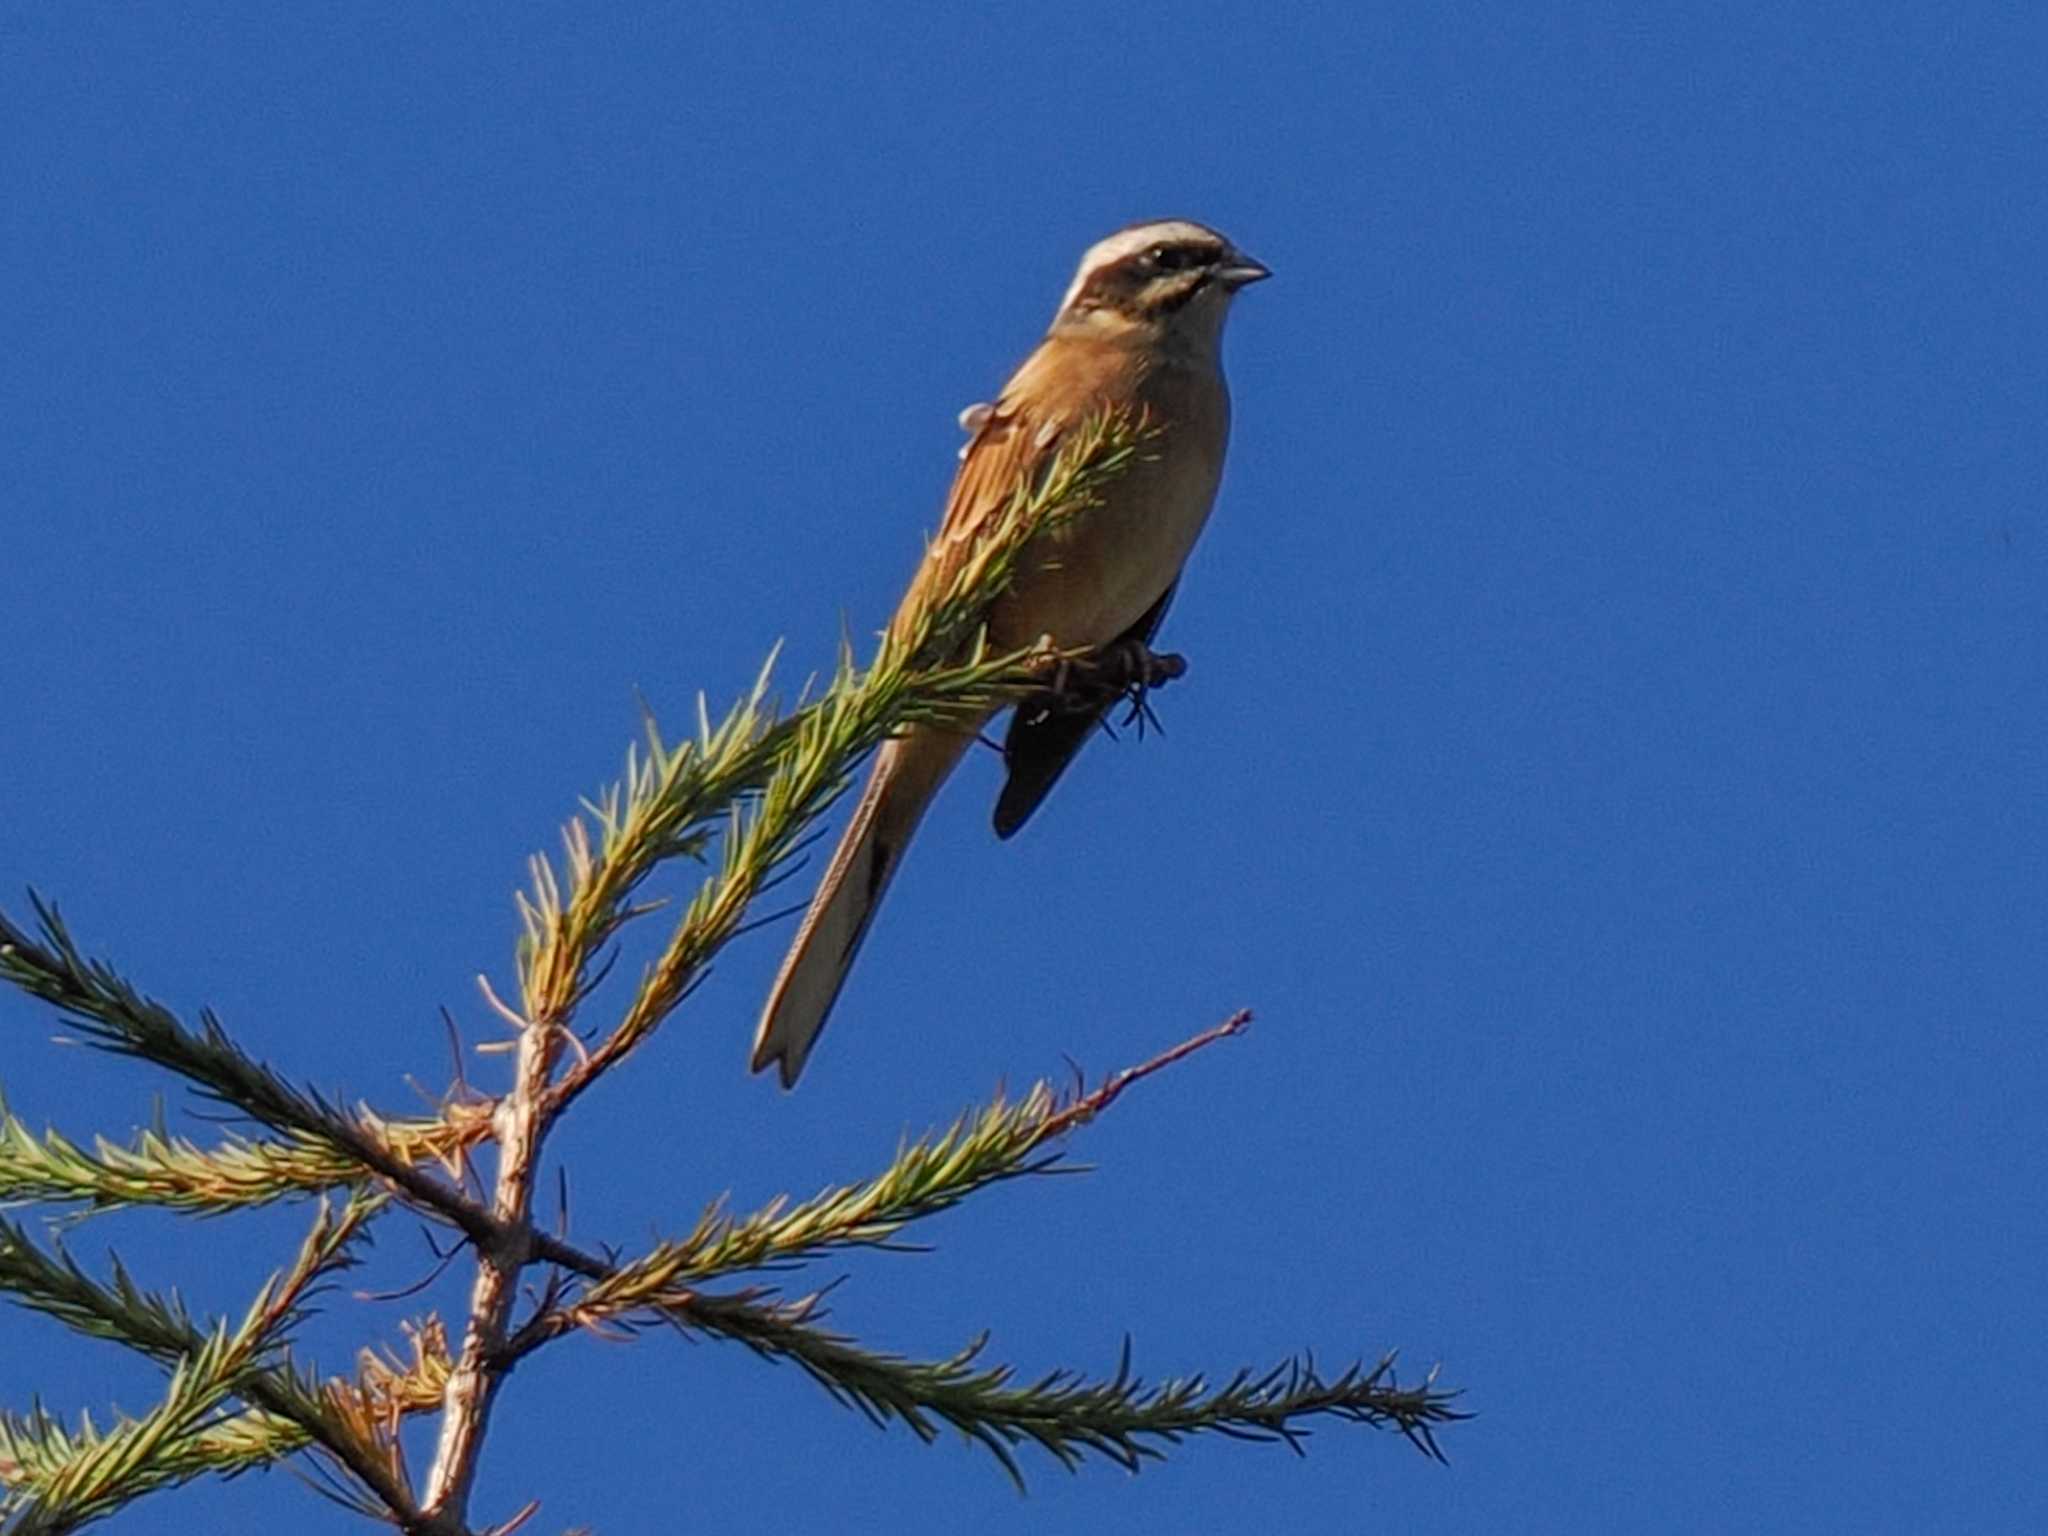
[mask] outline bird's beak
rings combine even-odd
[[[1233,291],[1271,276],[1271,270],[1260,262],[1241,252],[1233,251],[1227,261],[1216,270],[1216,278],[1228,289]]]

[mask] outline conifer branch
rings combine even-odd
[[[238,1048],[210,1012],[202,1013],[199,1031],[188,1030],[168,1009],[141,994],[107,964],[85,958],[71,938],[57,910],[30,891],[40,936],[29,934],[0,911],[0,980],[55,1006],[92,1046],[159,1065],[196,1084],[202,1092],[274,1129],[331,1142],[333,1113],[315,1096],[295,1088]]]
[[[1128,1086],[1208,1046],[1242,1032],[1252,1020],[1246,1009],[1142,1064],[1116,1072],[1093,1091],[1064,1094],[1044,1080],[1013,1102],[999,1094],[988,1104],[966,1111],[948,1126],[901,1147],[888,1169],[861,1183],[834,1187],[792,1207],[780,1199],[744,1218],[732,1216],[720,1202],[708,1209],[688,1237],[661,1244],[615,1271],[597,1290],[614,1299],[657,1294],[724,1274],[800,1262],[846,1246],[888,1246],[907,1224],[953,1207],[978,1190],[1014,1177],[1060,1169],[1062,1152],[1047,1148],[1106,1109]],[[601,1307],[602,1303],[586,1293],[578,1305]]]
[[[86,1417],[77,1433],[67,1433],[39,1408],[27,1416],[0,1415],[0,1483],[8,1486],[6,1507],[25,1510],[13,1531],[69,1531],[144,1494],[208,1472],[229,1475],[313,1444],[354,1470],[369,1450],[334,1424],[325,1403],[275,1360],[317,1286],[354,1261],[348,1249],[384,1202],[380,1195],[352,1199],[336,1217],[323,1203],[291,1269],[265,1283],[237,1327],[198,1328],[177,1303],[141,1290],[116,1260],[111,1285],[93,1281],[69,1256],[44,1254],[17,1225],[0,1218],[0,1290],[82,1332],[122,1343],[168,1365],[173,1372],[164,1399],[150,1412],[101,1434]],[[231,1396],[264,1405],[259,1413],[225,1414],[222,1407]],[[409,1499],[401,1484],[387,1491]]]
[[[81,1202],[94,1209],[151,1205],[203,1215],[220,1214],[363,1182],[366,1174],[358,1160],[335,1152],[329,1143],[306,1140],[264,1140],[231,1134],[209,1149],[160,1127],[140,1131],[126,1147],[97,1137],[90,1152],[53,1129],[35,1133],[0,1101],[0,1204],[24,1201]],[[375,1133],[394,1156],[409,1164],[451,1160],[465,1144],[484,1139],[489,1125],[467,1120],[378,1122]]]
[[[1043,1081],[1014,1104],[999,1099],[906,1147],[883,1175],[784,1210],[778,1203],[742,1221],[711,1212],[691,1236],[616,1268],[552,1306],[544,1306],[505,1346],[511,1360],[578,1329],[634,1328],[637,1318],[658,1317],[678,1328],[742,1342],[767,1358],[795,1360],[836,1399],[883,1425],[898,1420],[927,1442],[947,1423],[987,1448],[1021,1487],[1015,1447],[1035,1442],[1071,1470],[1091,1451],[1131,1470],[1185,1436],[1208,1432],[1305,1448],[1303,1420],[1321,1416],[1398,1430],[1427,1454],[1442,1459],[1434,1427],[1464,1417],[1430,1376],[1417,1386],[1397,1385],[1390,1355],[1368,1368],[1361,1361],[1326,1381],[1304,1355],[1257,1377],[1245,1370],[1214,1390],[1199,1376],[1148,1387],[1130,1374],[1128,1354],[1113,1379],[1095,1382],[1065,1369],[1016,1387],[1013,1367],[978,1365],[986,1337],[945,1361],[919,1362],[869,1350],[822,1325],[821,1293],[790,1302],[758,1288],[730,1294],[704,1293],[688,1284],[707,1275],[798,1261],[850,1244],[883,1245],[908,1222],[944,1209],[991,1183],[1053,1166],[1046,1145],[1102,1113],[1129,1086],[1246,1027],[1250,1015],[1242,1012],[1141,1064],[1113,1074],[1094,1090],[1064,1098]]]
[[[89,1153],[54,1129],[35,1134],[0,1101],[0,1202],[81,1202],[96,1210],[148,1204],[205,1215],[248,1208],[307,1192],[305,1183],[291,1175],[305,1166],[279,1143],[256,1143],[232,1136],[211,1152],[160,1130],[140,1132],[131,1146],[121,1147],[100,1138]],[[327,1156],[322,1148],[308,1148],[323,1166],[322,1186],[362,1177],[360,1169]]]
[[[679,1330],[743,1343],[766,1359],[795,1361],[838,1402],[856,1408],[879,1426],[899,1420],[927,1443],[948,1423],[989,1450],[1021,1488],[1023,1476],[1011,1448],[1033,1441],[1072,1471],[1091,1451],[1133,1471],[1184,1437],[1208,1432],[1250,1441],[1277,1440],[1300,1454],[1308,1432],[1299,1421],[1320,1416],[1396,1430],[1432,1459],[1444,1460],[1435,1427],[1470,1417],[1453,1406],[1457,1392],[1437,1388],[1434,1370],[1417,1385],[1399,1386],[1390,1353],[1370,1367],[1356,1361],[1332,1379],[1322,1377],[1309,1354],[1293,1357],[1261,1375],[1243,1369],[1218,1388],[1199,1375],[1147,1386],[1130,1372],[1128,1345],[1115,1377],[1101,1382],[1062,1368],[1017,1387],[1014,1366],[977,1364],[987,1344],[986,1333],[946,1360],[922,1362],[871,1350],[824,1326],[823,1291],[786,1301],[764,1287],[730,1293],[679,1290],[646,1297],[631,1309],[602,1305],[594,1317],[572,1305],[543,1310],[507,1346],[517,1356],[580,1326],[635,1329],[638,1316],[655,1316]]]
[[[364,1350],[354,1381],[336,1378],[317,1384],[305,1376],[271,1380],[272,1391],[288,1391],[306,1410],[300,1418],[331,1413],[341,1434],[365,1448],[375,1447],[389,1461],[394,1491],[403,1491],[403,1474],[395,1454],[395,1429],[402,1418],[438,1411],[451,1365],[440,1324],[430,1319],[408,1329],[412,1359],[402,1360],[390,1350]],[[168,1446],[157,1468],[170,1474],[156,1479],[150,1487],[186,1480],[185,1472],[226,1477],[273,1464],[306,1450],[332,1455],[299,1419],[255,1407],[218,1417],[184,1441]],[[12,1487],[20,1497],[34,1497],[96,1433],[88,1416],[81,1434],[73,1435],[39,1407],[22,1416],[0,1415],[0,1487]],[[382,1497],[343,1490],[337,1496],[370,1518],[388,1521],[395,1511]],[[0,1496],[0,1516],[11,1506]]]
[[[762,1291],[725,1296],[694,1294],[668,1311],[675,1326],[742,1342],[767,1359],[795,1361],[836,1400],[863,1413],[880,1428],[898,1420],[928,1444],[948,1424],[989,1451],[1021,1489],[1024,1478],[1013,1448],[1034,1443],[1072,1471],[1092,1452],[1134,1472],[1163,1453],[1160,1447],[1203,1432],[1282,1444],[1304,1453],[1308,1431],[1301,1421],[1321,1417],[1398,1430],[1430,1458],[1444,1460],[1434,1428],[1470,1416],[1452,1407],[1456,1393],[1436,1388],[1434,1372],[1407,1388],[1396,1383],[1392,1354],[1369,1367],[1356,1362],[1332,1378],[1322,1377],[1309,1355],[1293,1357],[1261,1375],[1242,1369],[1219,1387],[1198,1375],[1147,1385],[1131,1371],[1128,1339],[1114,1376],[1093,1382],[1076,1371],[1056,1370],[1020,1386],[1014,1366],[981,1364],[986,1334],[946,1360],[922,1362],[868,1350],[824,1326],[820,1294],[784,1302]]]
[[[42,937],[32,937],[0,911],[0,980],[55,1005],[94,1047],[160,1065],[195,1084],[202,1093],[241,1111],[301,1147],[312,1147],[361,1171],[355,1183],[379,1178],[419,1209],[455,1225],[474,1241],[490,1241],[497,1233],[487,1213],[466,1195],[426,1173],[414,1160],[423,1146],[400,1152],[384,1142],[374,1115],[351,1116],[312,1091],[298,1088],[240,1050],[210,1011],[202,1012],[200,1029],[190,1030],[168,1009],[145,997],[108,965],[83,957],[55,909],[30,892]]]

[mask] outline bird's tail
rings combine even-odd
[[[764,1007],[750,1063],[756,1073],[777,1062],[784,1088],[795,1083],[821,1031],[907,843],[941,784],[974,738],[974,733],[921,727],[882,746],[852,818],[813,897]]]

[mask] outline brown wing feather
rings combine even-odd
[[[1051,710],[1021,705],[1013,715],[1002,747],[1007,776],[992,817],[998,838],[1008,839],[1026,822],[1116,701],[1107,700],[1092,710]],[[1150,644],[1171,602],[1176,587],[1169,587],[1145,614],[1117,638]]]
[[[1064,414],[1023,407],[1016,399],[1027,364],[967,443],[939,527],[893,621],[899,626],[935,593],[945,590],[993,518],[1006,506],[1015,490],[1055,453],[1068,422]]]

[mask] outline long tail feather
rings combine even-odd
[[[974,738],[973,734],[921,728],[882,747],[853,815],[812,900],[770,992],[758,1028],[750,1066],[755,1073],[777,1063],[783,1087],[793,1087],[832,1008],[906,846],[941,784]]]

